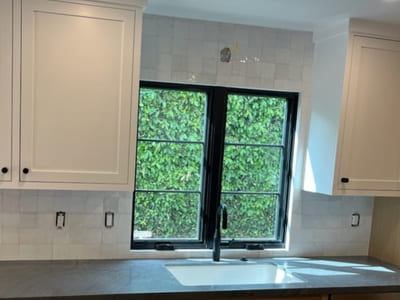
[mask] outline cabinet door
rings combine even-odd
[[[11,146],[12,98],[12,0],[2,0],[0,3],[0,181],[11,181]]]
[[[400,42],[362,37],[355,37],[353,45],[348,93],[345,108],[344,126],[340,151],[336,182],[338,190],[366,190],[383,191],[400,190]],[[350,179],[348,183],[341,183],[341,177]]]
[[[21,106],[21,121],[20,180],[24,182],[60,182],[65,183],[128,184],[129,172],[129,154],[133,145],[134,132],[131,116],[135,121],[132,105],[137,105],[137,90],[132,92],[135,21],[135,11],[93,3],[86,5],[72,1],[25,0],[22,5]]]

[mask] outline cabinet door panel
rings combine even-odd
[[[12,107],[12,0],[2,0],[0,3],[0,181],[11,181],[11,153]],[[1,170],[6,167],[8,171],[4,173]]]
[[[349,87],[344,127],[343,142],[340,153],[339,175],[337,179],[339,189],[368,190],[400,190],[400,124],[399,120],[400,104],[400,42],[361,37],[356,37],[354,41]],[[349,177],[349,183],[340,183],[340,177]]]
[[[135,11],[131,11],[93,5],[87,6],[72,3],[42,0],[31,0],[22,2],[21,111],[21,181],[36,182],[116,183],[125,185],[128,181],[129,166],[131,107],[132,91],[132,73]],[[23,168],[29,168],[29,174],[22,173]]]

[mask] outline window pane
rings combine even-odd
[[[222,191],[241,191],[264,192],[278,192],[279,190],[280,182],[281,148],[275,147],[240,146],[225,145],[223,167]]]
[[[152,142],[138,141],[137,152],[136,183],[136,189],[142,189],[181,190],[200,191],[201,166],[203,149],[203,144],[191,144],[156,142]]]
[[[205,92],[188,91],[160,88],[141,88],[140,92],[136,170],[136,183],[134,217],[134,239],[138,240],[165,239],[199,239],[200,226],[199,221],[203,163],[206,102],[207,96]]]
[[[284,144],[287,100],[282,98],[248,95],[231,95],[228,98],[226,129],[223,165],[221,203],[225,203],[228,208],[228,229],[223,231],[222,236],[229,239],[264,240],[276,239],[277,230],[276,225],[280,198]]]
[[[141,192],[135,192],[134,239],[150,239],[154,238],[169,239],[174,238],[197,239],[199,226],[198,221],[198,217],[200,198],[199,194],[193,193],[163,193]]]
[[[285,120],[286,106],[286,99],[261,96],[243,95],[237,95],[231,94],[228,96],[227,117],[225,142],[232,143],[257,143],[279,145],[283,143],[283,136]]]
[[[223,238],[236,239],[271,239],[275,238],[275,227],[277,203],[277,196],[273,195],[241,195],[223,194],[221,197],[221,203],[225,203],[228,208],[228,229],[220,231]]]
[[[202,92],[185,91],[153,88],[140,88],[139,118],[138,138],[155,139],[161,139],[181,141],[202,141],[204,133],[204,126],[206,97],[206,93]]]

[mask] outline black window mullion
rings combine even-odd
[[[156,139],[140,138],[139,138],[136,140],[139,142],[153,142],[162,143],[166,143],[189,144],[199,144],[204,145],[204,142],[202,141],[194,141],[176,140]]]
[[[204,207],[205,211],[204,218],[204,236],[207,247],[211,249],[214,232],[216,225],[216,211],[220,204],[220,198],[222,174],[222,167],[224,148],[225,130],[227,103],[227,89],[225,88],[215,87],[212,92],[209,99],[207,116],[208,122],[208,144],[206,157],[205,184],[205,203]]]
[[[282,149],[286,146],[284,145],[278,145],[268,144],[264,144],[258,143],[260,144],[252,143],[240,143],[226,142],[225,145],[228,146],[235,146],[254,147],[271,148],[280,148]]]
[[[221,194],[226,195],[274,195],[279,196],[280,194],[281,193],[275,192],[261,192],[243,191],[222,191]]]
[[[181,193],[188,194],[201,194],[201,191],[189,190],[180,190],[162,189],[136,189],[135,192],[142,193],[173,193],[177,194]]]

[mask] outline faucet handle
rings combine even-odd
[[[222,204],[221,206],[222,214],[222,229],[227,229],[228,227],[228,215],[227,208],[226,204]]]

